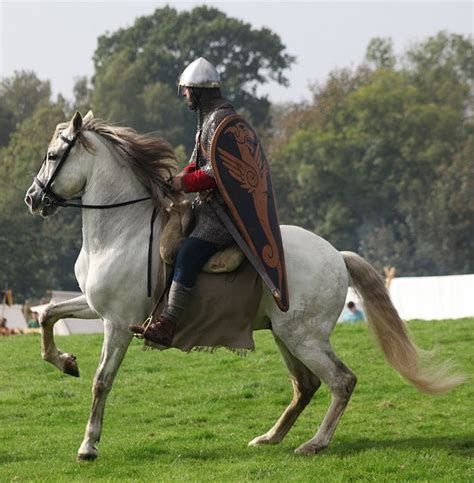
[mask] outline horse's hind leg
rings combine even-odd
[[[281,352],[290,373],[294,392],[293,400],[275,424],[268,432],[250,441],[248,445],[275,444],[281,442],[286,435],[321,384],[320,379],[291,354],[287,348],[277,336],[273,334],[276,342]]]
[[[300,350],[298,355],[303,363],[322,379],[328,386],[332,395],[332,401],[320,427],[315,436],[294,451],[299,454],[314,454],[319,452],[327,447],[334,433],[338,423],[344,412],[357,381],[356,376],[338,359],[329,343],[330,342],[317,344],[313,347],[311,353],[307,352],[308,345],[304,344],[305,350]]]
[[[92,460],[97,457],[98,451],[95,445],[99,440],[101,435],[103,418],[106,400],[109,393],[112,387],[113,382],[133,336],[128,329],[128,325],[122,326],[115,326],[109,321],[105,321],[105,336],[99,365],[96,372],[92,389],[92,405],[90,414],[83,441],[79,449],[77,457],[78,461],[88,460]]]
[[[79,371],[75,356],[63,352],[57,348],[55,344],[53,331],[55,323],[62,318],[69,317],[69,318],[92,319],[99,317],[95,312],[91,310],[84,295],[56,304],[48,306],[45,311],[41,314],[39,319],[41,331],[41,346],[43,359],[49,362],[65,373],[79,378]]]

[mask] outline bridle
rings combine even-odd
[[[54,204],[61,205],[66,202],[66,200],[53,192],[51,186],[68,157],[77,140],[77,133],[71,140],[60,134],[58,137],[68,145],[53,173],[45,185],[40,181],[37,175],[35,176],[34,181],[40,188],[42,193],[41,200],[41,206],[46,207],[53,206]],[[44,158],[43,163],[40,170],[50,157],[47,152]]]
[[[51,187],[68,157],[78,138],[77,132],[71,140],[61,134],[58,137],[68,145],[53,173],[45,185],[38,178],[36,174],[34,181],[41,189],[41,207],[47,207],[55,205],[63,207],[68,207],[92,209],[107,209],[125,206],[151,199],[151,196],[141,198],[107,205],[96,205],[77,203],[70,203],[69,200],[77,200],[82,199],[79,197],[72,198],[68,200],[60,196],[53,191]],[[51,157],[46,154],[43,161],[43,166]]]
[[[36,175],[33,181],[41,188],[41,207],[58,206],[91,209],[108,209],[126,206],[151,199],[151,196],[141,198],[107,205],[96,205],[77,203],[71,203],[66,199],[53,192],[51,187],[68,157],[78,138],[77,132],[71,140],[60,134],[59,137],[68,145],[53,173],[45,185],[40,181]],[[148,250],[147,285],[147,293],[150,298],[152,294],[152,276],[151,272],[152,268],[152,252],[153,240],[154,222],[158,212],[157,208],[153,207],[150,226],[150,232]],[[48,159],[52,159],[47,153],[44,158],[42,166],[46,163]],[[80,197],[70,198],[77,201]]]

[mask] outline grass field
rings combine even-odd
[[[104,480],[195,481],[404,481],[408,480],[439,481],[474,481],[473,462],[473,390],[470,381],[448,395],[435,398],[423,395],[404,383],[386,364],[363,324],[338,326],[331,338],[337,353],[358,376],[359,383],[329,449],[314,457],[294,456],[293,449],[313,435],[329,404],[329,392],[323,386],[282,443],[276,446],[247,448],[247,442],[270,428],[291,399],[291,389],[285,368],[269,331],[256,334],[257,351],[243,359],[221,350],[214,354],[142,351],[139,341],[133,341],[108,401],[98,461],[78,464],[75,459],[89,412],[91,382],[100,352],[102,336],[74,336],[58,338],[58,346],[77,355],[81,374],[80,380],[63,375],[40,358],[39,335],[0,338],[0,481],[42,480],[46,481],[100,479]],[[474,318],[455,321],[411,322],[409,326],[418,344],[424,348],[437,348],[440,359],[453,358],[464,373],[472,373],[474,350]]]

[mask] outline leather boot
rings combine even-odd
[[[129,329],[136,335],[140,335],[147,340],[166,347],[170,347],[176,330],[176,322],[166,318],[162,315],[154,316],[152,320],[146,329],[141,325],[129,325]]]

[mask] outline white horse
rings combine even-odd
[[[314,454],[327,447],[356,384],[356,377],[336,356],[330,344],[329,338],[344,304],[350,280],[363,297],[368,318],[388,362],[409,382],[422,391],[433,394],[446,392],[461,382],[460,376],[448,376],[444,367],[426,372],[420,368],[418,349],[410,340],[403,324],[391,302],[382,280],[372,266],[354,253],[337,251],[326,241],[310,232],[296,226],[281,226],[285,252],[291,309],[286,313],[280,312],[268,291],[264,290],[254,328],[271,330],[291,374],[294,392],[293,400],[270,430],[250,441],[249,445],[274,444],[282,440],[323,381],[331,390],[332,402],[316,435],[295,450],[299,454]],[[95,459],[98,453],[96,445],[100,437],[106,399],[132,337],[127,325],[145,320],[153,305],[148,297],[146,280],[148,241],[153,201],[146,201],[106,210],[83,210],[83,245],[75,266],[75,273],[83,295],[71,300],[49,306],[41,317],[42,357],[65,373],[79,376],[75,357],[58,349],[53,339],[53,325],[62,317],[90,319],[100,316],[103,320],[105,334],[102,352],[92,388],[92,406],[83,441],[78,451],[78,460]],[[170,154],[164,142],[156,142],[129,129],[113,127],[97,120],[89,113],[83,119],[78,112],[69,123],[58,125],[42,167],[24,198],[31,212],[45,217],[54,213],[57,207],[51,198],[70,199],[81,195],[83,204],[108,205],[150,196],[150,188],[155,190],[155,200],[160,200],[160,183],[151,182],[167,166],[164,158]],[[147,166],[152,149],[161,171]],[[159,254],[155,243],[153,274],[158,270]],[[160,238],[160,222],[155,225],[155,241]]]

